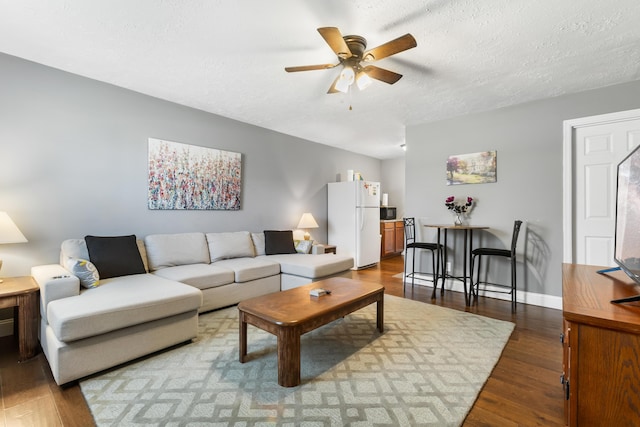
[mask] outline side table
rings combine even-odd
[[[336,246],[334,245],[324,245],[325,253],[331,253],[336,254]]]
[[[39,288],[31,276],[23,276],[21,277],[13,277],[3,278],[3,282],[0,285],[0,308],[4,308],[17,307],[17,316],[14,315],[14,333],[17,332],[19,347],[19,361],[21,362],[35,356],[38,350],[38,339],[37,334],[38,328],[39,306],[38,298],[39,292]],[[17,320],[17,328],[15,323]]]

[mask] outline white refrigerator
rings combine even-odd
[[[354,261],[354,269],[360,269],[374,265],[380,261],[381,240],[380,229],[380,183],[365,181],[347,181],[349,182],[328,183],[328,244],[336,246],[337,253],[353,257]]]

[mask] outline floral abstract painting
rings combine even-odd
[[[476,153],[466,154],[450,156],[447,161],[446,170],[447,185],[471,184],[490,183],[496,182],[497,156],[496,150]]]
[[[148,209],[173,210],[239,210],[241,198],[241,154],[227,151],[149,138],[148,143]]]

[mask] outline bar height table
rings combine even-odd
[[[463,282],[465,301],[466,306],[470,306],[470,296],[467,290],[467,278],[469,278],[471,284],[472,277],[470,269],[471,255],[473,248],[473,230],[485,230],[491,228],[487,226],[453,225],[439,224],[426,224],[423,226],[437,229],[437,241],[439,244],[443,243],[444,252],[443,256],[444,268],[442,279],[442,287],[444,287],[445,280],[448,278],[459,280]],[[451,275],[446,272],[447,254],[448,250],[447,245],[448,230],[463,231],[464,235],[463,266],[463,275],[462,277]],[[441,230],[444,230],[444,242],[441,242]],[[467,275],[467,268],[469,265],[469,275]]]

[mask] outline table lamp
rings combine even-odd
[[[310,235],[307,229],[314,228],[318,228],[319,226],[315,220],[311,213],[303,213],[297,228],[305,230],[304,239],[306,240],[310,240]]]
[[[0,212],[0,244],[6,244],[27,242],[27,240],[6,212]],[[0,258],[0,270],[2,266],[2,261]],[[0,279],[0,283],[3,281]]]

